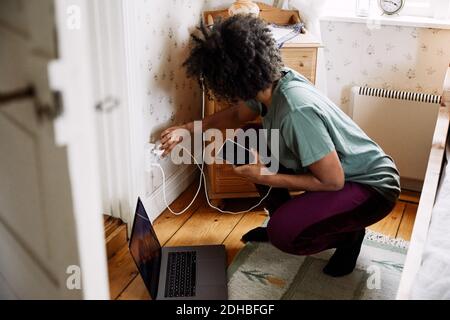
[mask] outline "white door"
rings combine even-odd
[[[64,298],[109,299],[101,208],[101,198],[99,185],[95,124],[95,77],[91,49],[93,40],[89,31],[88,1],[43,0],[37,1],[13,0],[1,0],[0,5],[0,93],[4,99],[7,94],[12,95],[0,103],[0,299],[31,299]],[[15,93],[30,86],[35,88],[37,99],[14,97]],[[53,120],[53,114],[57,105],[50,89],[61,92],[62,113]],[[49,105],[48,112],[41,112],[40,118],[36,109],[36,99],[41,106]]]

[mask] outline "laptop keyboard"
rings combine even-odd
[[[165,297],[190,297],[195,296],[196,284],[196,251],[190,251],[188,252],[168,252],[168,258],[167,271],[165,293]]]

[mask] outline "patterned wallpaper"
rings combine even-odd
[[[187,78],[182,64],[189,51],[189,42],[190,34],[199,23],[202,11],[227,8],[235,0],[131,0],[133,9],[131,20],[137,24],[131,36],[135,47],[133,51],[138,61],[133,63],[132,72],[136,82],[131,94],[136,95],[137,107],[142,116],[142,130],[138,130],[139,134],[137,144],[144,146],[148,141],[155,142],[159,139],[160,133],[167,127],[178,125],[201,118],[201,92],[197,82]],[[137,183],[142,186],[147,198],[162,185],[162,177],[158,170],[146,171],[144,162],[140,162],[138,171],[143,173],[138,177],[144,180]],[[169,160],[161,161],[168,180],[183,167],[173,165]],[[273,0],[263,0],[264,2],[272,4]]]
[[[143,101],[141,108],[143,132],[140,143],[143,147],[149,140],[153,142],[159,140],[160,134],[165,128],[201,118],[201,92],[197,82],[187,78],[182,64],[189,51],[189,42],[190,34],[199,23],[202,11],[221,8],[227,8],[234,0],[132,0],[135,11],[136,32],[133,36],[133,42],[137,43],[136,51],[139,62],[135,64],[135,69],[133,73],[137,75],[137,83],[133,93],[139,96],[138,101]],[[162,185],[162,178],[158,170],[153,170],[149,172],[142,168],[146,197],[148,197]],[[183,167],[173,165],[170,161],[166,160],[161,162],[168,179]],[[269,4],[272,0],[263,0]]]
[[[154,142],[158,140],[161,132],[165,128],[197,119],[201,116],[201,93],[197,82],[187,78],[182,63],[187,58],[190,33],[198,24],[205,0],[135,0],[137,30],[135,42],[137,46],[136,50],[139,62],[136,66],[137,82],[135,94],[139,95],[142,102],[142,116],[143,130],[142,145],[150,140]],[[160,186],[162,182],[160,174],[154,170],[145,174],[146,196],[148,196]],[[179,167],[172,164],[168,161],[162,161],[168,179]]]
[[[325,47],[328,95],[347,112],[351,85],[367,85],[386,88],[409,90],[433,93],[439,92],[445,69],[450,60],[450,30],[445,30],[384,26],[377,30],[370,30],[363,24],[324,21],[321,25],[323,40]],[[137,56],[134,71],[137,81],[134,92],[138,97],[143,126],[142,143],[158,140],[161,131],[167,127],[184,123],[201,117],[201,93],[197,83],[186,78],[185,71],[181,66],[188,53],[189,34],[199,22],[202,10],[210,8],[228,6],[227,1],[219,0],[134,0],[136,29],[135,39]],[[147,190],[147,197],[162,184],[161,176],[153,172],[145,175],[145,185],[150,186]],[[167,161],[163,165],[168,179],[179,168]]]
[[[377,29],[369,29],[366,24],[345,22],[322,21],[321,26],[322,37],[325,48],[325,64],[327,75],[328,96],[345,111],[348,112],[350,95],[350,88],[355,85],[362,86],[366,85],[388,89],[403,90],[437,94],[441,94],[442,86],[446,68],[450,61],[450,30],[393,26],[382,26]]]

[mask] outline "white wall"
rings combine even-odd
[[[131,199],[131,216],[134,210],[133,202],[138,195],[142,198],[151,218],[157,217],[165,207],[162,196],[162,178],[158,169],[146,170],[145,155],[145,147],[148,142],[156,142],[159,138],[161,131],[167,127],[177,125],[200,118],[201,114],[201,93],[196,82],[186,78],[185,71],[181,66],[188,53],[188,44],[190,32],[198,25],[203,10],[223,9],[229,7],[234,0],[134,0],[124,2],[124,21],[127,70],[126,80],[127,88],[127,103],[130,114],[129,125],[131,133],[130,137]],[[173,201],[189,184],[196,175],[193,166],[176,166],[167,161],[160,161],[168,179],[167,189],[169,202]],[[288,1],[261,0],[270,5],[277,3],[281,5]],[[121,217],[131,223],[131,218]]]
[[[450,0],[406,0],[404,6],[399,14],[403,16],[411,16],[434,17],[441,19],[445,19],[450,12]],[[348,15],[355,14],[357,0],[326,0],[326,5],[324,9],[324,14],[329,15]],[[378,0],[370,0],[370,8],[371,14],[376,15],[380,14],[381,10],[378,3]],[[315,0],[290,0],[293,1],[303,1],[312,2]]]
[[[132,181],[133,194],[142,197],[152,217],[156,217],[164,208],[161,191],[162,179],[158,170],[146,171],[145,160],[145,146],[149,141],[156,142],[162,130],[170,126],[184,123],[201,117],[201,93],[197,83],[186,78],[185,72],[181,65],[188,53],[189,34],[199,22],[202,10],[225,8],[231,4],[233,0],[135,0],[124,2],[125,10],[125,33],[127,52],[127,77],[129,104],[131,111],[130,126],[133,131],[131,135]],[[450,31],[386,26],[378,30],[368,30],[365,24],[359,24],[340,22],[322,22],[320,27],[325,48],[325,62],[326,68],[324,85],[319,85],[326,93],[326,87],[331,98],[347,112],[349,97],[349,88],[354,85],[366,85],[397,89],[420,91],[434,93],[438,92],[449,56]],[[194,177],[192,166],[176,166],[166,161],[161,161],[168,178],[169,201],[173,201]],[[303,0],[291,0],[290,4],[298,7],[301,12],[312,6],[313,1]],[[342,0],[338,2],[348,9],[354,7],[354,0]],[[325,8],[335,1],[329,1]],[[263,1],[270,4],[274,1]],[[310,20],[315,18],[312,13]]]
[[[393,26],[382,26],[378,29],[369,29],[365,23],[358,23],[323,21],[321,25],[322,37],[325,48],[328,96],[347,113],[349,105],[350,89],[353,85],[362,86],[370,86],[391,89],[440,94],[445,72],[450,60],[450,30]]]
[[[132,152],[133,187],[135,195],[141,197],[151,218],[157,217],[165,207],[162,197],[162,177],[158,169],[146,170],[145,157],[145,147],[148,142],[155,142],[159,140],[160,134],[165,128],[201,118],[201,92],[197,82],[187,78],[182,64],[187,57],[190,33],[198,25],[205,0],[158,0],[135,0],[124,2],[125,34],[127,46],[128,91],[129,107],[132,114],[130,121]],[[168,181],[167,187],[169,202],[173,201],[190,183],[194,177],[194,166],[177,166],[164,159],[161,163],[165,171]]]
[[[235,2],[235,0],[205,0],[205,10],[219,10],[227,8],[231,6],[231,4]],[[270,5],[277,5],[281,6],[283,2],[288,1],[286,0],[258,0],[254,2],[264,3]]]
[[[188,55],[188,46],[190,34],[199,23],[202,11],[228,8],[234,0],[125,0],[123,4],[127,73],[125,82],[127,86],[127,102],[129,113],[130,142],[131,147],[130,156],[131,216],[134,212],[133,202],[140,195],[151,218],[156,218],[165,208],[162,193],[162,175],[156,167],[148,171],[145,161],[146,144],[157,142],[161,133],[165,128],[201,118],[201,92],[197,82],[187,78],[182,64]],[[168,201],[173,201],[197,176],[193,166],[177,166],[164,159],[161,164],[166,173]],[[273,4],[274,0],[262,0],[268,4]],[[133,219],[122,216],[128,223]]]

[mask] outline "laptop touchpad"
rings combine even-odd
[[[197,267],[198,269],[197,273],[198,285],[222,285],[226,284],[226,272],[224,268],[224,263],[223,259],[217,259],[213,258],[211,259],[205,258],[198,261]]]

